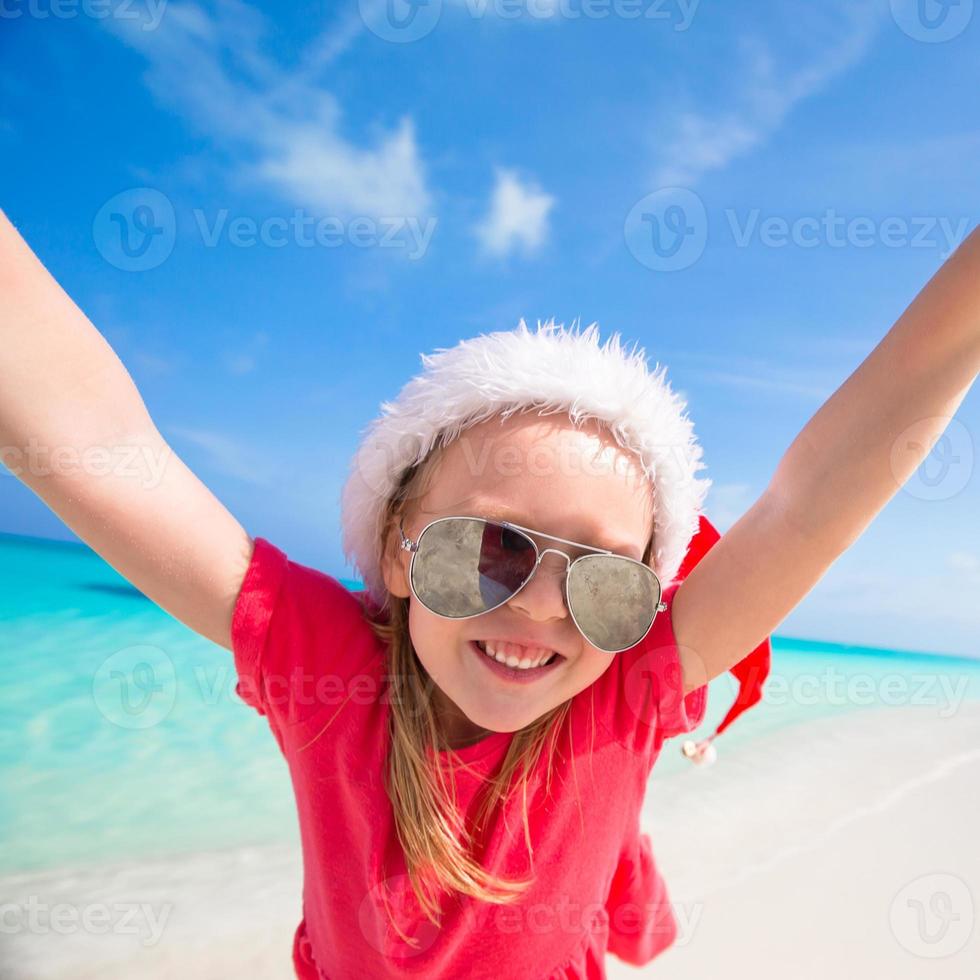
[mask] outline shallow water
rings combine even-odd
[[[90,864],[126,862],[298,842],[288,775],[265,720],[237,700],[231,654],[187,629],[140,594],[88,548],[0,534],[0,786],[0,872],[8,873]],[[980,662],[961,658],[823,644],[775,637],[773,669],[764,703],[740,718],[717,742],[720,758],[762,734],[828,715],[875,705],[921,705],[946,718],[966,699],[980,700]],[[712,681],[707,719],[694,737],[708,734],[728,710],[735,690],[728,675]],[[690,767],[677,740],[668,742],[654,771],[654,780]]]

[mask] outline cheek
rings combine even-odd
[[[409,630],[417,656],[428,673],[436,679],[446,668],[457,655],[457,649],[461,644],[459,624],[449,620],[443,620],[413,602],[409,611]]]
[[[590,648],[582,651],[571,672],[580,689],[587,687],[596,681],[612,666],[612,656],[597,650]]]

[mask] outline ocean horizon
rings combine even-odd
[[[0,713],[0,779],[6,791],[0,809],[0,875],[15,875],[65,868],[181,860],[195,855],[299,844],[288,772],[265,720],[243,704],[234,692],[235,674],[230,653],[198,635],[155,605],[84,544],[0,533]],[[773,636],[773,667],[762,704],[742,717],[717,741],[720,759],[761,736],[839,712],[922,705],[943,719],[953,716],[966,701],[980,700],[980,659],[948,654],[839,644],[777,635]],[[710,734],[729,708],[736,689],[729,674],[710,682],[707,718],[692,738]],[[691,768],[676,739],[667,742],[651,779],[669,779]],[[363,583],[337,576],[348,589],[359,590]]]

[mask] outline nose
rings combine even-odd
[[[537,566],[530,579],[516,596],[508,604],[522,610],[531,618],[537,621],[547,621],[565,618],[567,613],[564,591],[565,576],[569,566],[569,559],[565,554],[555,549],[546,549],[541,552]]]

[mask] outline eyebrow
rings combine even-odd
[[[503,520],[519,525],[533,528],[533,524],[523,515],[513,511],[505,505],[499,504],[484,503],[474,508],[482,516]],[[639,561],[642,560],[642,549],[633,543],[629,544],[604,543],[570,538],[580,544],[588,545],[623,555],[627,555]]]

